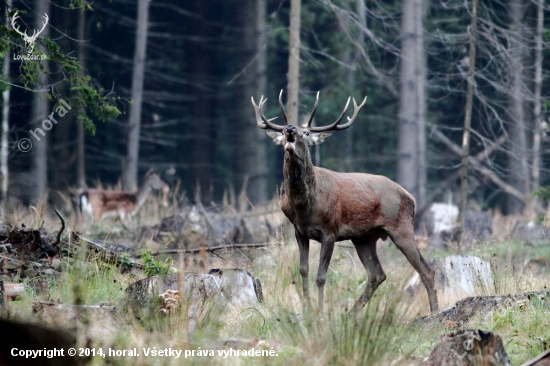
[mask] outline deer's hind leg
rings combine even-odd
[[[435,271],[431,268],[418,249],[414,235],[414,231],[412,224],[404,227],[400,227],[389,232],[389,236],[395,244],[405,256],[414,269],[418,272],[423,283],[427,290],[431,312],[434,313],[438,310],[438,305],[437,296],[434,283]]]
[[[356,314],[360,311],[373,295],[375,291],[386,279],[386,275],[384,272],[377,255],[376,247],[376,243],[379,236],[377,235],[369,235],[369,236],[353,239],[352,241],[356,249],[358,255],[368,274],[368,283],[363,293],[357,301],[351,313]]]

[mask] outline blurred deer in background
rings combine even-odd
[[[432,313],[438,310],[437,296],[434,284],[434,271],[422,256],[415,243],[414,226],[416,203],[412,195],[398,184],[383,176],[358,173],[339,173],[313,166],[308,146],[320,144],[335,131],[343,130],[352,126],[366,99],[358,106],[354,99],[354,112],[345,124],[339,124],[346,113],[351,97],[337,120],[330,125],[319,127],[311,127],[319,98],[319,93],[306,126],[302,127],[289,124],[280,91],[279,102],[284,119],[284,126],[274,124],[264,116],[262,108],[266,101],[262,96],[258,105],[251,99],[256,115],[257,126],[267,131],[277,145],[283,145],[285,150],[283,171],[285,192],[281,204],[282,211],[294,226],[300,255],[300,271],[303,283],[304,307],[309,306],[308,269],[309,246],[310,238],[321,243],[320,261],[316,282],[318,289],[318,308],[322,312],[326,275],[336,241],[352,240],[361,261],[368,273],[368,284],[352,310],[352,315],[361,310],[386,277],[377,256],[376,243],[379,238],[386,240],[388,235],[418,273],[427,290]]]
[[[118,191],[110,191],[98,189],[90,189],[83,192],[79,195],[79,207],[81,213],[85,212],[94,219],[94,221],[98,222],[107,217],[120,217],[123,221],[126,217],[135,215],[139,209],[143,204],[153,189],[163,191],[163,206],[168,206],[167,198],[169,187],[160,177],[160,175],[152,169],[147,172],[142,183],[137,192],[133,193]]]

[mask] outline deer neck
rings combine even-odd
[[[152,189],[150,185],[146,183],[144,183],[138,190],[136,194],[137,206],[140,207],[143,205],[146,200]]]
[[[309,152],[306,149],[307,152],[302,159],[290,154],[289,152],[285,152],[284,166],[284,181],[286,194],[288,195],[292,204],[298,208],[303,207],[312,207],[315,202],[315,196],[316,182],[313,166]]]

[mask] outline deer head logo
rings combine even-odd
[[[15,23],[19,16],[17,10],[12,19],[12,27],[16,32],[22,36],[25,43],[25,46],[28,54],[32,53],[34,49],[34,45],[39,35],[45,28],[47,24],[49,19],[47,14],[44,15],[44,20],[42,28],[39,30],[34,30],[31,36],[27,35],[27,29],[25,32],[21,32],[18,27]]]

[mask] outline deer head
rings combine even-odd
[[[39,30],[34,30],[31,36],[27,35],[27,31],[23,32],[20,31],[18,26],[15,23],[19,16],[16,10],[12,19],[12,27],[16,32],[22,36],[26,46],[27,53],[29,54],[33,52],[35,42],[39,35],[45,28],[47,24],[49,19],[47,14],[44,15],[44,20],[42,28]]]
[[[351,97],[348,100],[341,114],[336,121],[329,125],[316,127],[311,126],[317,107],[319,99],[319,91],[317,94],[315,103],[313,109],[305,126],[296,126],[288,124],[288,118],[282,100],[282,89],[279,96],[279,103],[284,119],[285,125],[283,126],[272,123],[277,117],[268,120],[263,113],[263,106],[267,99],[262,98],[257,106],[252,96],[251,100],[256,114],[256,120],[258,127],[264,129],[277,145],[284,145],[285,153],[303,160],[309,152],[309,146],[321,144],[331,135],[333,131],[339,131],[349,128],[354,122],[359,112],[366,102],[366,97],[359,106],[353,98],[354,108],[354,112],[351,118],[347,116],[348,122],[342,125],[339,125],[347,110]]]
[[[163,206],[168,207],[168,197],[169,187],[161,178],[158,172],[154,169],[150,169],[146,174],[144,178],[142,189],[146,190],[147,189],[163,190]]]

